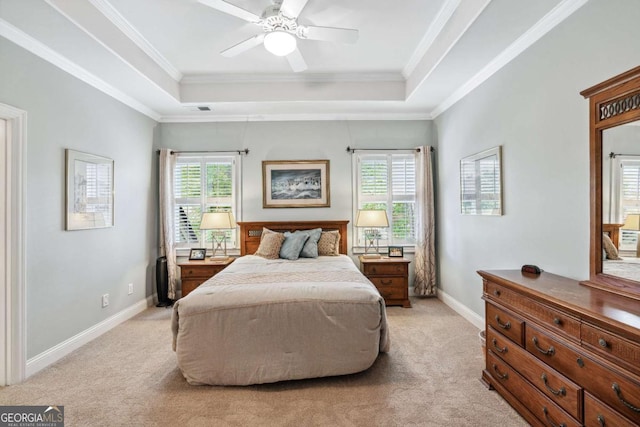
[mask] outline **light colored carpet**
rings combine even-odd
[[[153,307],[105,334],[20,384],[0,389],[0,405],[65,405],[65,426],[446,426],[527,426],[526,422],[494,391],[487,390],[479,380],[483,363],[477,329],[438,300],[412,298],[413,308],[388,307],[388,314],[392,343],[391,352],[381,355],[370,369],[362,373],[346,376],[286,382],[267,385],[238,387],[189,386],[176,366],[175,356],[171,349],[170,310]]]

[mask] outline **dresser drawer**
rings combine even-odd
[[[518,310],[534,319],[536,323],[577,342],[580,338],[580,321],[577,319],[550,307],[525,297],[509,289],[495,283],[487,281],[485,285],[485,292],[487,297]]]
[[[559,371],[603,401],[633,421],[640,424],[640,381],[636,376],[624,375],[611,369],[607,366],[591,357],[584,351],[574,348],[557,337],[553,337],[532,327],[528,324],[526,330],[526,349],[544,362]]]
[[[610,332],[606,332],[588,324],[582,324],[581,333],[583,345],[608,358],[612,358],[617,362],[626,365],[630,369],[635,371],[640,370],[640,345],[627,340]]]
[[[490,326],[516,343],[521,346],[523,345],[524,326],[523,321],[519,318],[502,310],[491,304],[486,304],[486,318],[487,326]]]
[[[550,367],[538,360],[524,349],[515,345],[495,331],[489,327],[486,338],[487,348],[501,358],[550,399],[559,405],[573,417],[578,420],[582,420],[582,388]]]
[[[392,263],[378,262],[376,263],[363,263],[363,274],[368,275],[396,275],[403,276],[408,273],[408,263]]]
[[[584,402],[585,408],[584,412],[585,416],[584,421],[584,425],[588,427],[630,427],[637,426],[637,424],[620,415],[620,414],[604,403],[600,401],[586,391],[584,394]]]
[[[536,389],[506,363],[498,358],[490,349],[487,353],[487,368],[493,379],[503,385],[514,397],[527,406],[528,409],[545,425],[551,425],[580,426],[581,424]]]

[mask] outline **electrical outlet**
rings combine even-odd
[[[133,292],[133,283],[129,283],[128,286],[128,293],[130,296]]]
[[[109,304],[109,294],[105,294],[103,295],[102,296],[102,307],[104,308],[108,306]]]

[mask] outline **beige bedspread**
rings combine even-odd
[[[389,341],[384,301],[376,289],[359,271],[351,259],[345,255],[312,259],[286,260],[269,260],[250,255],[238,259],[223,271],[174,304],[172,320],[173,344],[180,370],[190,384],[243,385],[354,373],[367,369],[373,364],[379,353],[389,350]]]

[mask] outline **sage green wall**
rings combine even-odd
[[[27,358],[31,358],[57,345],[145,298],[150,294],[152,278],[150,266],[155,255],[153,242],[155,237],[151,155],[155,122],[10,42],[0,36],[0,102],[27,111],[26,310]],[[66,147],[115,159],[115,228],[65,232],[65,151]],[[101,294],[110,293],[110,307],[101,308]],[[134,294],[127,295],[127,283],[134,283]]]
[[[547,271],[577,279],[589,278],[589,166],[588,103],[578,92],[640,64],[640,3],[636,0],[592,0],[580,9],[466,97],[435,120],[438,143],[439,227],[440,286],[444,292],[479,314],[484,312],[481,280],[475,271],[479,269],[517,269],[524,264],[536,264]],[[504,216],[495,217],[465,216],[460,215],[458,162],[461,158],[498,145],[503,147]]]

